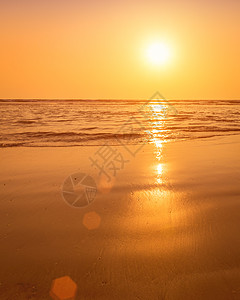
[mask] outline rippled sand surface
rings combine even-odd
[[[124,154],[128,161],[122,170],[118,171],[115,179],[108,182],[104,176],[98,177],[99,170],[91,164],[89,157],[93,157],[100,147],[24,148],[0,148],[1,160],[0,177],[1,237],[0,299],[51,299],[49,293],[54,279],[69,275],[78,287],[76,299],[200,299],[240,299],[240,240],[239,236],[240,220],[240,156],[240,137],[234,136],[201,140],[170,143],[158,143],[144,146],[134,157],[126,153],[122,147],[117,147],[118,152]],[[61,189],[64,180],[70,175],[78,172],[90,175],[96,182],[98,190],[93,202],[85,207],[73,207],[62,198]]]

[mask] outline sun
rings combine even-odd
[[[162,65],[168,62],[170,58],[171,54],[171,52],[169,47],[167,44],[159,42],[156,42],[149,45],[146,50],[146,55],[149,63],[150,63],[153,65]]]

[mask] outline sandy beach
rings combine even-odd
[[[240,300],[240,58],[240,0],[202,1],[196,0],[144,1],[72,0],[65,1],[49,0],[0,0],[0,242],[0,300]]]
[[[53,280],[63,276],[70,276],[76,283],[78,288],[76,299],[154,299],[240,299],[240,240],[239,236],[240,220],[240,177],[239,136],[230,136],[190,141],[183,141],[145,145],[134,158],[128,155],[129,161],[110,183],[99,180],[97,169],[91,166],[89,157],[97,151],[98,147],[53,147],[39,148],[35,147],[0,148],[1,162],[0,174],[1,212],[1,244],[0,299],[51,299],[49,294]],[[64,180],[70,175],[77,172],[83,172],[95,178],[98,190],[94,201],[86,207],[76,208],[71,206],[64,201],[61,191]],[[116,148],[125,153],[123,147]]]

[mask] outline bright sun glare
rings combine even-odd
[[[154,65],[160,65],[164,64],[169,60],[170,56],[170,50],[167,44],[158,42],[156,42],[148,46],[146,54],[149,62]]]

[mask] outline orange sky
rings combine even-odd
[[[52,98],[129,99],[148,98],[157,90],[168,99],[240,99],[240,38],[240,1],[231,0],[227,1],[219,0],[206,1],[182,0],[159,1],[155,0],[144,1],[138,0],[121,1],[99,0],[78,1],[48,0],[1,0],[0,5],[0,35],[1,39],[0,56],[0,98]],[[151,65],[146,58],[146,48],[155,41],[164,41],[171,50],[171,57],[163,66]]]

